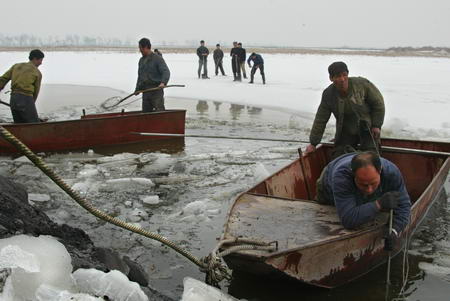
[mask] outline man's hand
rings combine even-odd
[[[305,152],[307,154],[313,152],[317,149],[316,148],[314,145],[310,144],[306,147]]]
[[[380,137],[380,132],[381,132],[380,128],[372,128],[371,130],[373,138],[376,140],[378,140]]]
[[[393,251],[394,248],[397,240],[398,238],[398,234],[396,230],[395,229],[391,229],[391,231],[389,234],[389,227],[387,226],[385,226],[384,231],[384,250],[387,251]]]
[[[401,193],[396,191],[392,191],[386,193],[381,196],[379,200],[376,201],[378,206],[381,211],[388,211],[392,209],[396,209],[398,205],[399,198],[401,197]]]
[[[161,82],[158,87],[158,88],[162,88],[161,89],[165,87],[166,86],[165,83]]]

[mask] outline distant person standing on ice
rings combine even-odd
[[[223,60],[224,54],[220,47],[220,44],[216,44],[216,48],[213,53],[213,57],[215,64],[215,74],[217,77],[219,69],[219,67],[223,76],[225,76],[225,73],[223,67]]]
[[[345,153],[353,151],[357,149],[364,151],[372,151],[376,152],[379,147],[380,132],[384,121],[385,109],[383,97],[375,85],[368,80],[362,77],[348,77],[349,72],[347,66],[344,62],[334,62],[328,68],[329,78],[332,83],[323,92],[321,102],[317,111],[313,125],[310,134],[310,143],[306,149],[306,153],[312,152],[321,141],[326,125],[332,113],[336,120],[336,131],[334,143],[334,149],[332,157],[335,158]]]
[[[29,62],[22,63],[18,63],[12,66],[4,75],[0,77],[0,91],[4,88],[7,83],[11,80],[11,88],[10,105],[13,118],[15,123],[27,123],[40,122],[37,112],[35,104],[40,90],[42,75],[38,68],[42,63],[44,57],[44,53],[37,49],[30,51],[29,58]]]
[[[259,69],[262,77],[263,84],[267,83],[265,81],[264,65],[264,61],[261,55],[260,54],[252,53],[249,57],[247,61],[248,64],[251,69],[251,75],[250,73],[251,79],[249,83],[252,84],[254,83],[254,75],[257,69]],[[251,65],[251,61],[253,61],[253,68]]]
[[[202,78],[208,79],[209,78],[207,72],[207,58],[209,54],[209,52],[208,48],[205,47],[205,43],[204,40],[201,40],[200,43],[200,47],[197,48],[197,55],[199,58],[198,77],[199,79],[202,75]],[[200,73],[203,65],[203,74]]]
[[[135,95],[138,95],[140,90],[144,90],[159,87],[160,89],[143,93],[142,102],[142,112],[162,111],[165,110],[164,101],[164,93],[163,89],[167,84],[170,78],[170,71],[163,58],[152,51],[150,40],[146,38],[142,38],[139,42],[139,49],[142,55],[139,61],[138,76],[135,92]]]
[[[238,48],[239,64],[241,71],[243,75],[244,79],[247,79],[245,66],[246,58],[246,49],[242,47],[242,43],[240,41],[238,44]]]
[[[232,62],[231,60],[233,74],[234,78],[234,81],[241,81],[241,73],[240,68],[239,57],[238,53],[239,53],[238,47],[238,43],[237,42],[233,42],[233,47],[230,52],[230,56],[232,57]]]
[[[157,49],[154,49],[154,52],[158,55],[162,57],[163,57],[162,53]]]

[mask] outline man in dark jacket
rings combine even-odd
[[[234,81],[241,81],[241,72],[239,58],[238,42],[233,42],[233,47],[231,50],[230,55],[232,58],[231,65],[232,63],[232,68],[234,79]]]
[[[383,97],[378,89],[367,79],[360,77],[348,77],[348,69],[345,63],[341,62],[335,62],[328,67],[330,81],[334,82],[323,91],[321,102],[317,111],[310,135],[310,145],[307,146],[306,153],[314,151],[316,145],[320,143],[327,123],[332,113],[336,119],[335,150],[334,148],[333,159],[344,153],[349,149],[352,150],[356,149],[377,151],[381,128],[384,120],[385,110]]]
[[[42,75],[38,68],[42,63],[44,57],[44,53],[37,49],[30,51],[29,58],[29,62],[19,63],[12,66],[4,75],[0,77],[0,91],[11,79],[11,93],[10,100],[11,112],[15,123],[28,123],[39,122],[39,120],[35,104],[40,90]]]
[[[411,203],[403,178],[398,168],[392,162],[380,157],[377,153],[369,152],[345,154],[331,161],[323,171],[317,182],[317,201],[322,204],[332,205],[336,206],[337,213],[344,227],[348,229],[353,229],[363,224],[374,220],[380,211],[388,212],[393,208],[393,233],[388,233],[387,238],[392,240],[396,238],[409,222]],[[392,247],[393,242],[385,241]]]
[[[224,54],[220,47],[220,44],[218,44],[217,43],[216,48],[213,53],[213,57],[215,64],[215,74],[217,77],[219,69],[219,67],[223,76],[225,76],[225,73],[223,67],[223,60]]]
[[[252,68],[251,71],[251,79],[249,83],[253,84],[254,82],[254,75],[257,69],[259,69],[262,77],[263,84],[265,84],[264,62],[264,61],[261,55],[260,54],[252,53],[249,57],[247,61],[249,68]],[[251,65],[250,61],[253,61],[253,67]]]
[[[209,78],[207,72],[207,58],[209,54],[209,52],[208,48],[205,47],[205,43],[202,39],[200,42],[200,44],[201,46],[197,48],[197,55],[199,58],[198,77],[199,79],[201,76],[201,70],[203,65],[203,73],[202,78],[208,79]]]
[[[239,51],[238,49],[239,57],[239,62],[240,66],[244,79],[247,79],[245,66],[246,58],[246,49],[242,47],[242,43],[240,41],[238,44]]]
[[[165,110],[164,101],[164,93],[163,89],[167,84],[170,78],[170,72],[163,58],[152,51],[150,40],[146,38],[142,38],[139,42],[139,49],[142,55],[141,59],[139,60],[138,77],[134,95],[138,95],[143,90],[159,87],[159,89],[152,91],[144,92],[142,99],[142,111],[145,112],[160,111]]]

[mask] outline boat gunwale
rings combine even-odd
[[[162,111],[150,112],[132,111],[121,113],[123,112],[117,112],[116,115],[110,116],[99,117],[91,118],[83,118],[82,114],[79,119],[74,119],[54,121],[41,122],[31,123],[0,123],[0,127],[1,126],[8,128],[28,127],[35,126],[53,125],[57,124],[66,123],[94,121],[103,120],[108,120],[113,119],[124,118],[141,117],[146,116],[155,115],[186,112],[186,110],[182,109],[175,109],[171,110],[166,110]],[[101,114],[88,114],[84,116],[97,115],[103,115]],[[112,113],[104,113],[107,115]]]

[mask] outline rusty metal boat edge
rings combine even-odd
[[[351,231],[336,227],[336,220],[324,220],[322,214],[320,223],[311,219],[321,227],[333,225],[334,229],[317,239],[313,238],[298,245],[280,244],[288,246],[271,253],[260,251],[241,251],[227,255],[224,259],[230,268],[236,271],[245,271],[261,276],[274,277],[287,276],[311,285],[328,288],[333,288],[349,282],[369,272],[378,266],[386,262],[388,254],[383,250],[382,228],[384,223],[369,225],[363,229]],[[249,218],[243,216],[265,211],[260,204],[291,202],[286,204],[296,204],[289,210],[315,210],[319,212],[325,207],[312,201],[315,181],[323,167],[328,162],[331,145],[322,145],[315,153],[301,157],[259,183],[236,198],[229,210],[221,239],[227,239],[238,236],[241,231],[248,238],[270,241],[275,239],[274,234],[256,230],[259,227],[246,225],[264,218]],[[382,155],[397,164],[404,175],[408,190],[413,201],[410,223],[402,233],[400,242],[396,245],[393,254],[400,252],[407,238],[413,234],[440,192],[450,169],[450,157],[426,153],[426,151],[450,152],[450,143],[393,139],[383,139],[383,145],[404,148],[424,150],[423,154],[410,154],[400,151],[386,151]],[[291,191],[279,185],[283,180],[290,185],[295,184]],[[246,226],[253,227],[254,232],[247,232],[243,230]],[[284,173],[289,174],[293,169],[297,174],[287,178]],[[290,234],[286,232],[286,237],[281,237],[280,240],[289,239]],[[248,233],[253,233],[258,237],[249,237]],[[305,226],[299,222],[298,227]],[[296,185],[301,181],[303,185]],[[276,177],[282,178],[279,182]]]
[[[62,152],[74,150],[85,150],[90,148],[115,146],[128,144],[150,142],[156,140],[175,139],[171,137],[151,137],[132,134],[132,132],[154,132],[184,134],[185,130],[185,110],[168,110],[164,111],[145,113],[138,111],[83,115],[80,119],[38,123],[16,124],[0,124],[16,136],[34,152]],[[0,137],[0,155],[17,154],[17,150],[5,140]]]

